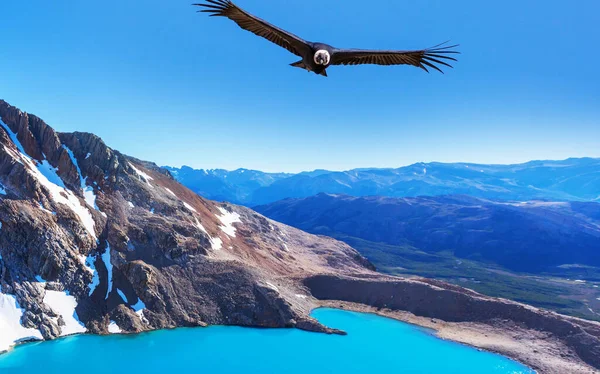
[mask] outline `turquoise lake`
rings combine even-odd
[[[203,328],[187,328],[147,333],[134,336],[116,335],[102,337],[85,335],[71,337],[49,342],[26,344],[0,357],[0,374],[25,373],[66,374],[83,372],[87,374],[126,373],[292,373],[362,373],[445,373],[534,373],[531,370],[507,358],[436,338],[425,329],[374,315],[331,309],[316,309],[312,315],[326,325],[348,331],[348,336],[342,336],[311,333],[293,329],[260,329],[218,326]]]

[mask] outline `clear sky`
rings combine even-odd
[[[396,167],[420,161],[457,161],[500,163],[585,156],[600,157],[600,1],[532,0],[528,1],[434,0],[402,1],[236,0],[239,6],[306,39],[343,47],[397,49],[421,49],[449,39],[461,45],[460,61],[447,74],[427,73],[413,67],[331,67],[328,79],[288,66],[299,58],[273,44],[238,28],[232,21],[196,13],[191,0],[116,0],[94,1],[66,0],[0,1],[0,98],[39,116],[59,131],[90,131],[102,137],[109,146],[136,157],[164,165],[235,169],[241,167],[273,171],[296,171],[323,168],[340,170],[358,167]]]

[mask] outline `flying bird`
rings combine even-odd
[[[388,65],[411,65],[429,72],[428,67],[443,73],[441,66],[453,67],[449,64],[457,59],[451,56],[460,53],[454,50],[458,45],[447,45],[447,42],[427,49],[407,51],[380,50],[340,49],[327,44],[306,41],[295,35],[273,25],[245,11],[237,6],[231,0],[205,0],[206,2],[192,5],[203,7],[199,12],[210,13],[210,16],[217,16],[226,17],[233,21],[240,27],[272,42],[303,59],[290,65],[327,77],[327,68],[333,65],[356,65],[365,64]]]

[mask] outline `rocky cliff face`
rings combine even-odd
[[[205,200],[176,182],[169,173],[152,164],[129,157],[109,148],[95,135],[83,133],[57,133],[40,119],[0,101],[0,324],[4,337],[0,341],[0,350],[21,340],[57,337],[73,333],[137,332],[160,328],[214,324],[281,327],[287,326],[322,331],[328,330],[309,317],[305,290],[297,280],[312,274],[369,272],[370,264],[349,246],[328,238],[317,237],[271,221],[246,208]]]

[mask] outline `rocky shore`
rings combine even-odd
[[[317,275],[303,281],[315,298],[315,307],[324,306],[373,313],[433,329],[439,337],[495,352],[512,358],[542,373],[600,373],[600,323],[566,316],[507,300],[488,297],[463,288],[427,279],[406,279],[390,277],[349,277],[330,275]]]

